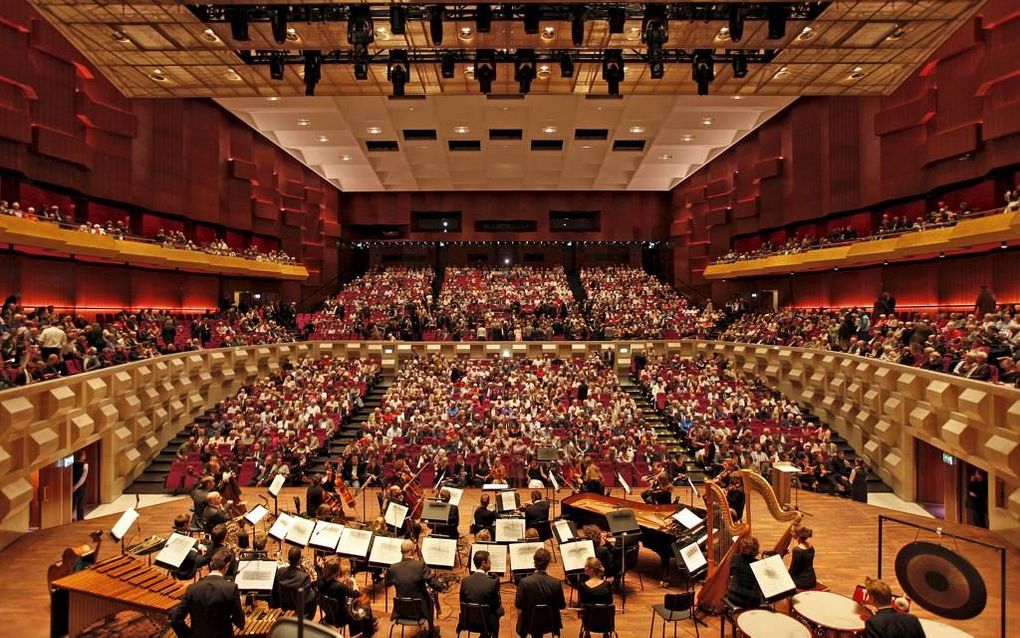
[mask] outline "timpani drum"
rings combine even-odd
[[[739,613],[735,618],[736,634],[739,638],[812,638],[810,630],[802,623],[786,615],[766,610],[748,610]]]
[[[925,634],[926,638],[974,638],[971,634],[951,626],[935,621],[923,618],[919,618],[920,622]]]
[[[849,597],[830,592],[814,591],[807,591],[795,595],[792,600],[792,615],[812,629],[814,634],[823,638],[858,638],[864,636],[865,621],[872,613]]]

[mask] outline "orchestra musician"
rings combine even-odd
[[[653,465],[652,472],[648,477],[643,477],[649,482],[649,488],[645,490],[641,493],[642,500],[646,503],[655,504],[669,504],[672,498],[672,483],[665,464],[657,462]]]
[[[417,599],[420,611],[428,623],[428,636],[437,636],[434,624],[434,603],[429,589],[438,590],[444,588],[433,574],[431,569],[422,561],[414,557],[415,545],[411,540],[404,540],[401,545],[402,560],[392,565],[386,573],[386,586],[393,586],[397,597]]]
[[[305,591],[304,609],[306,618],[310,619],[314,617],[316,606],[315,590],[311,587],[312,581],[311,576],[303,567],[303,552],[301,547],[294,546],[289,549],[287,557],[287,564],[277,570],[271,592],[270,607],[286,610],[296,611],[297,601],[297,589],[304,587]]]
[[[194,518],[196,522],[201,523],[203,514],[208,501],[208,496],[210,492],[214,491],[214,479],[210,476],[202,476],[195,484],[192,490],[191,495],[193,503]]]
[[[753,609],[759,607],[763,601],[763,595],[751,568],[751,564],[757,560],[760,549],[758,540],[752,536],[748,536],[742,539],[740,548],[731,560],[729,586],[727,597],[735,606],[741,609]]]
[[[479,455],[473,471],[473,478],[472,483],[477,487],[483,486],[487,481],[491,475],[491,470],[487,455],[483,453]]]
[[[177,569],[170,571],[171,576],[178,580],[192,580],[202,563],[202,559],[198,547],[193,547]],[[174,519],[172,532],[186,536],[190,536],[189,529],[190,517],[185,514],[180,514]]]
[[[459,517],[459,506],[450,504],[449,517],[446,525],[437,526],[436,533],[452,538],[459,538],[459,533],[458,529],[460,520]],[[448,489],[444,488],[440,491],[439,497],[441,502],[446,503],[450,503],[451,497],[451,493]]]
[[[499,514],[494,510],[489,509],[490,497],[489,493],[482,493],[480,500],[479,505],[475,510],[473,516],[473,527],[472,532],[476,534],[482,530],[487,530],[491,533],[494,533],[495,522]]]
[[[581,533],[584,537],[592,541],[595,551],[595,556],[600,562],[602,566],[604,574],[614,578],[618,576],[616,553],[614,552],[615,540],[611,533],[605,531],[594,525],[589,524],[582,528]]]
[[[225,524],[232,519],[226,510],[224,501],[220,493],[212,490],[208,495],[206,500],[207,504],[203,511],[201,519],[203,526],[207,531],[211,531],[215,526]]]
[[[815,554],[815,549],[809,540],[813,534],[812,529],[805,527],[797,527],[794,532],[794,537],[797,542],[791,552],[789,572],[797,588],[803,590],[813,589],[817,583],[815,571],[813,565]]]
[[[531,494],[531,503],[527,505],[523,508],[526,528],[534,528],[541,524],[548,524],[550,503],[547,501],[543,500],[541,492],[534,490]]]
[[[536,550],[534,557],[535,572],[521,580],[517,588],[515,606],[519,611],[516,630],[520,638],[525,638],[531,625],[533,611],[537,605],[545,605],[553,609],[552,627],[542,627],[546,633],[560,635],[562,627],[560,612],[567,607],[561,581],[548,575],[546,571],[551,559],[551,554],[544,547]],[[533,638],[541,638],[540,634]]]
[[[319,597],[332,599],[338,603],[336,616],[324,615],[324,620],[335,627],[347,627],[351,636],[360,635],[364,638],[369,638],[376,633],[378,621],[373,617],[370,603],[360,591],[351,571],[339,557],[333,556],[325,560],[321,577],[315,584]]]
[[[542,488],[549,486],[549,477],[545,469],[537,458],[532,458],[527,469],[528,486]]]
[[[897,611],[893,605],[893,596],[889,585],[880,580],[867,578],[865,584],[868,600],[877,607],[877,611],[865,621],[865,638],[925,638],[925,632],[917,617],[904,611]]]
[[[311,477],[311,481],[306,491],[305,506],[306,514],[311,517],[316,515],[320,506],[324,503],[325,497],[325,491],[321,484],[323,478],[319,475],[315,475]]]
[[[356,488],[360,487],[364,477],[364,467],[360,460],[358,453],[355,452],[346,459],[342,467],[341,476],[345,483],[349,486]]]
[[[582,488],[582,492],[589,493],[593,493],[601,495],[605,495],[605,485],[602,473],[596,464],[590,463],[584,471],[584,482]]]
[[[495,484],[506,484],[507,480],[507,470],[503,462],[502,458],[497,456],[492,463],[491,469],[487,477],[485,482]]]
[[[225,553],[227,562],[224,572],[224,576],[229,580],[234,580],[238,567],[238,563],[237,558],[233,550],[226,542],[228,534],[228,530],[225,524],[218,524],[210,531],[210,540],[211,544],[204,557],[200,558],[198,562],[198,567],[202,567],[210,563],[212,557],[221,552]]]
[[[499,579],[491,577],[488,573],[491,568],[491,558],[489,552],[484,550],[480,550],[474,553],[473,561],[476,571],[462,580],[460,590],[460,603],[467,603],[484,605],[485,626],[492,630],[490,634],[482,633],[480,638],[498,638],[499,630],[499,619],[505,614],[500,595]],[[463,617],[458,622],[457,630],[458,634],[463,630]]]
[[[245,623],[245,617],[237,585],[225,579],[224,574],[229,558],[224,550],[212,555],[209,574],[201,580],[189,586],[181,602],[170,613],[170,624],[178,638],[233,638],[233,626],[243,630]],[[185,622],[190,616],[190,627]]]

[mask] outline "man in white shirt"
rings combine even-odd
[[[67,336],[63,329],[55,324],[50,324],[40,332],[38,339],[41,349],[41,355],[44,360],[48,359],[50,355],[60,355],[62,351],[66,346],[68,341]]]

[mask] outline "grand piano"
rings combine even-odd
[[[704,534],[704,526],[686,529],[670,516],[686,506],[671,504],[653,504],[590,493],[581,493],[573,495],[562,500],[562,517],[572,521],[577,525],[594,524],[603,529],[609,529],[606,513],[620,509],[629,509],[633,511],[641,532],[640,544],[659,555],[663,581],[668,574],[669,562],[674,555],[673,545],[677,543],[684,547]],[[704,520],[706,510],[695,507],[688,507],[691,511]]]

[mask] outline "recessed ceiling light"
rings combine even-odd
[[[628,130],[633,134],[640,134],[645,132],[645,127],[641,126],[633,126]]]
[[[734,100],[738,101],[742,99],[742,96],[738,95],[734,95],[730,98],[733,100]]]
[[[376,126],[371,126],[366,129],[367,133],[371,135],[376,135],[381,133],[381,128]]]
[[[797,37],[797,40],[802,41],[812,40],[815,36],[815,31],[809,26],[805,26],[801,32]]]
[[[352,158],[348,155],[342,155],[340,158],[342,162],[349,162],[351,159]]]
[[[474,75],[474,66],[468,66],[464,68],[465,75]]]
[[[711,126],[714,122],[714,118],[710,116],[706,116],[702,118],[702,123],[707,126]]]
[[[319,135],[318,137],[317,135],[317,140],[321,143],[325,143],[329,141],[328,137],[324,135]]]
[[[786,77],[790,75],[790,72],[787,67],[783,66],[773,76],[774,79],[781,79]]]
[[[546,134],[551,134],[556,133],[558,129],[557,128],[556,126],[546,126],[542,128],[542,132]]]
[[[537,76],[540,78],[548,78],[551,74],[549,66],[545,65],[538,66]]]
[[[684,142],[692,142],[695,138],[695,136],[691,134],[685,134],[681,136],[681,140]]]
[[[112,31],[111,36],[115,41],[120,42],[124,42],[128,41],[128,36],[121,31],[117,30]]]
[[[623,71],[625,75],[629,73],[629,66],[625,65],[624,64]]]
[[[500,109],[504,112],[505,112],[509,111],[509,107],[504,106]]]
[[[311,122],[308,118],[301,118],[297,120],[297,125],[300,126],[309,126]]]
[[[659,155],[659,160],[669,160],[673,159],[673,155],[669,154],[663,154]]]
[[[152,71],[148,76],[155,81],[162,82],[166,81],[166,77],[161,70],[157,68]]]
[[[852,72],[849,74],[848,78],[852,80],[859,80],[865,77],[867,74],[862,67],[859,66],[854,68]]]
[[[210,42],[219,42],[220,40],[216,33],[210,28],[208,28],[203,31],[202,36],[203,39]]]
[[[233,69],[228,69],[224,75],[228,80],[233,81],[241,81],[243,77]]]
[[[715,37],[716,40],[721,41],[725,41],[730,39],[730,31],[728,27],[721,27]]]
[[[277,96],[271,96],[266,99],[271,102],[276,102],[280,100],[281,99]]]
[[[466,126],[457,126],[453,129],[455,133],[460,134],[465,134],[469,132],[469,128]]]
[[[627,39],[633,41],[640,39],[641,31],[639,27],[631,27],[627,35]]]
[[[459,37],[462,39],[469,39],[473,34],[473,29],[469,27],[463,27],[459,29]]]
[[[376,36],[382,40],[387,41],[391,39],[391,35],[386,28],[381,27],[376,29]]]
[[[579,148],[586,150],[588,150],[592,148],[592,146],[590,145],[583,145]]]
[[[556,34],[554,27],[548,26],[543,29],[542,34],[542,39],[553,39]]]
[[[905,31],[899,26],[901,25],[895,24],[893,31],[884,39],[891,41],[898,40],[905,36]]]
[[[288,27],[286,31],[286,40],[291,42],[300,40],[300,37],[296,31],[296,29],[292,27]]]

